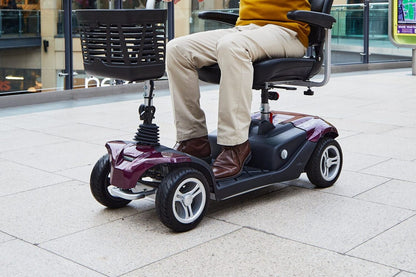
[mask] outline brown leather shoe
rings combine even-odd
[[[202,136],[204,137],[193,138],[188,140],[177,142],[175,146],[174,145],[174,149],[185,153],[193,156],[208,161],[206,162],[210,162],[211,156],[211,150],[210,145],[208,140],[208,136]]]
[[[216,159],[213,164],[212,170],[217,180],[231,178],[236,177],[241,174],[244,165],[250,160],[251,156],[251,152],[250,145],[248,141],[241,144],[233,146],[224,146],[223,150]]]

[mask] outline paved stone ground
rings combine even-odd
[[[282,91],[280,101],[271,104],[273,109],[315,114],[321,116],[338,127],[345,160],[343,171],[337,183],[329,189],[315,189],[304,176],[292,181],[279,184],[223,202],[211,202],[208,214],[197,228],[185,233],[174,233],[162,225],[158,219],[152,198],[136,201],[119,210],[107,210],[92,198],[89,189],[89,174],[96,160],[105,153],[104,142],[113,139],[131,139],[137,125],[137,107],[142,101],[138,95],[100,98],[4,109],[0,111],[0,174],[1,178],[0,203],[0,276],[392,276],[407,277],[416,276],[416,158],[416,77],[410,75],[410,70],[392,70],[334,74],[328,86],[317,88],[315,97],[304,97],[302,92]],[[162,144],[173,145],[175,140],[170,99],[167,91],[161,90],[155,100],[157,108],[156,121],[161,127]],[[206,111],[209,128],[215,130],[217,114],[217,87],[204,87],[201,101]],[[257,110],[259,103],[258,93],[254,93],[253,111]]]

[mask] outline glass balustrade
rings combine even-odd
[[[398,48],[391,43],[388,36],[388,3],[370,3],[367,12],[364,4],[350,4],[334,5],[331,12],[336,19],[332,32],[332,63],[336,65],[385,62],[410,61],[413,55],[410,48]],[[39,10],[6,9],[0,9],[0,52],[5,41],[16,43],[27,38],[39,38],[38,48],[40,44],[41,15]],[[27,91],[29,87],[35,86],[37,80],[41,78],[41,69],[0,68],[0,94],[9,91]],[[223,2],[228,4],[216,6],[209,1],[200,2],[193,0],[189,22],[189,29],[191,33],[220,28],[231,27],[221,23],[198,19],[199,11],[216,9],[223,11],[238,13],[238,1],[231,0]],[[55,36],[58,40],[64,37],[64,20],[63,11],[57,10],[56,19],[53,24],[57,24]],[[123,8],[142,8],[144,2],[137,0],[132,5],[127,5],[130,1],[125,1]],[[73,36],[78,36],[78,25],[74,11],[72,17]],[[63,90],[63,77],[58,76],[62,69],[57,69],[57,90]],[[84,71],[78,71],[78,79],[85,79]],[[368,26],[368,36],[364,31],[364,26]],[[74,10],[79,7],[72,6]],[[365,14],[370,14],[367,18]]]
[[[0,38],[22,37],[33,36],[40,36],[40,10],[31,10],[9,9],[0,9]]]
[[[332,32],[332,64],[363,63],[363,56],[368,55],[370,62],[394,61],[411,60],[411,50],[404,48],[398,48],[391,43],[388,36],[388,3],[370,3],[370,14],[368,22],[369,26],[369,36],[365,37],[363,32],[366,21],[364,18],[364,4],[356,4],[334,5],[330,14],[336,18],[336,22],[333,27]],[[191,12],[190,23],[190,31],[191,33],[221,28],[228,28],[231,26],[217,22],[198,19],[197,14],[204,9],[199,7]],[[63,10],[58,14],[58,36],[63,36]],[[73,29],[73,33],[77,35],[78,27],[74,13],[72,19]],[[234,8],[220,9],[222,11],[238,13],[238,9]],[[368,39],[369,48],[369,52],[365,54],[364,43]]]
[[[364,4],[356,4],[334,5],[331,11],[331,15],[335,17],[336,21],[332,30],[332,64],[345,64],[360,63],[364,62],[364,56],[368,54],[369,62],[383,62],[394,61],[411,60],[411,49],[395,47],[390,41],[388,35],[388,3],[370,3],[368,23],[369,31],[369,37],[364,37],[364,25],[367,22],[364,17]],[[202,5],[196,5],[194,10],[192,11],[190,27],[191,32],[197,32],[219,28],[225,28],[230,27],[229,25],[198,19],[198,13],[204,9]],[[224,11],[238,13],[238,9],[232,8],[220,10]],[[370,47],[368,53],[365,52],[364,45],[366,39]]]

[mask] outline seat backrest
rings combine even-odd
[[[333,0],[309,0],[309,1],[311,5],[311,10],[313,11],[325,13],[330,14],[332,5],[333,4]],[[309,43],[311,46],[322,43],[324,39],[324,29],[316,26],[311,26],[311,32],[309,36]]]
[[[325,31],[324,28],[312,25],[310,25],[311,30],[309,37],[309,45],[312,50],[308,52],[313,52],[312,56],[316,61],[312,68],[310,72],[310,78],[317,74],[320,70],[323,63],[325,35]],[[311,11],[320,12],[330,14],[332,5],[334,0],[309,0],[311,7]]]
[[[329,14],[332,6],[333,0],[309,0],[309,1],[311,5],[311,10],[314,11],[320,12],[327,13]]]

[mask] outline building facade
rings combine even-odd
[[[68,0],[0,0],[0,94],[11,93],[21,93],[64,90],[64,77],[62,73],[65,67],[65,48],[63,28],[63,2]],[[363,9],[363,0],[335,0],[332,13],[337,20],[333,30],[333,62],[338,63],[362,63],[363,43]],[[239,0],[207,0],[200,2],[196,0],[181,0],[175,7],[175,36],[180,36],[209,29],[226,27],[212,22],[204,22],[198,19],[197,12],[204,10],[227,10],[237,12]],[[391,44],[387,36],[388,20],[387,16],[388,6],[387,0],[381,1],[370,1],[371,5],[370,38],[372,50],[370,62],[406,60],[411,59],[411,52],[406,49],[399,49]],[[73,16],[73,53],[74,87],[85,87],[87,77],[84,72],[75,16]],[[72,9],[108,9],[114,8],[114,0],[72,0]],[[145,0],[122,0],[122,7],[128,9],[141,9],[145,7]],[[98,85],[95,81],[90,84]]]

